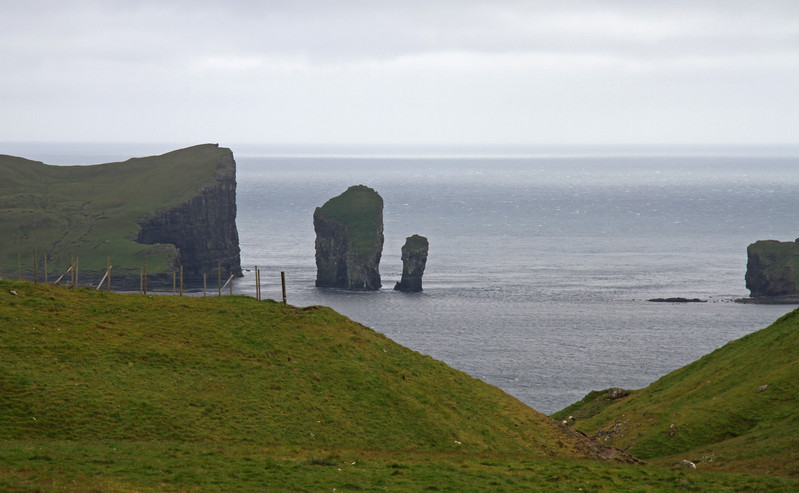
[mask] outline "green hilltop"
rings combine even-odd
[[[599,445],[574,430],[535,411],[497,389],[429,357],[400,346],[384,336],[323,307],[301,308],[239,296],[199,298],[111,293],[0,279],[0,491],[441,491],[741,491],[791,491],[799,487],[799,481],[774,477],[715,473],[630,464],[630,456]]]
[[[627,450],[635,456],[655,463],[670,464],[684,459],[694,462],[699,469],[750,472],[799,477],[799,329],[799,311],[793,311],[766,328],[729,343],[696,361],[663,377],[646,388],[630,392],[626,397],[610,400],[605,392],[594,392],[581,401],[553,415],[557,419],[576,418],[575,426],[587,434],[595,435],[604,443]]]
[[[25,277],[31,278],[33,271],[33,249],[37,249],[38,272],[44,271],[44,254],[48,257],[48,269],[52,275],[60,275],[69,267],[73,253],[79,258],[81,272],[104,273],[110,256],[116,275],[138,275],[143,262],[148,264],[148,271],[155,274],[171,272],[179,252],[173,244],[146,245],[135,241],[142,221],[164,210],[187,201],[205,187],[213,184],[220,163],[232,158],[231,150],[212,144],[205,144],[175,151],[158,156],[132,159],[122,162],[83,166],[54,166],[13,156],[0,155],[0,252],[0,275],[18,275],[20,259]]]

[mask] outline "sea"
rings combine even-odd
[[[411,349],[430,356],[501,389],[548,415],[584,397],[589,391],[615,387],[638,389],[738,338],[768,326],[797,305],[737,304],[736,300],[750,295],[744,284],[747,245],[761,239],[792,241],[799,236],[799,146],[762,146],[618,147],[606,146],[322,146],[230,145],[237,162],[237,220],[244,277],[235,281],[234,292],[255,297],[255,266],[260,270],[262,297],[282,299],[280,272],[285,272],[288,303],[297,306],[325,305]],[[384,199],[384,245],[380,267],[383,288],[370,293],[316,287],[313,210],[357,183],[374,188]],[[166,152],[182,146],[119,144],[24,144],[0,144],[0,152],[56,164],[92,164]],[[428,237],[430,248],[421,293],[402,293],[392,288],[402,275],[401,246],[413,233]],[[647,300],[668,297],[700,298],[700,303],[660,303]]]

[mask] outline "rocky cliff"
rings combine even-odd
[[[381,288],[379,265],[384,241],[383,232],[383,200],[375,190],[362,185],[349,187],[343,194],[329,200],[321,207],[316,208],[313,218],[316,235],[316,260],[317,270],[316,287],[335,287],[351,290],[376,290]]]
[[[396,284],[394,288],[396,290],[408,292],[418,292],[422,291],[422,278],[426,264],[428,253],[429,243],[427,238],[419,235],[414,235],[407,238],[401,250],[402,253],[403,269],[401,281]]]
[[[223,277],[230,275],[241,277],[239,238],[236,226],[236,169],[233,154],[228,148],[224,153],[212,178],[192,197],[178,205],[161,210],[140,222],[140,230],[136,241],[145,244],[171,243],[178,249],[177,266],[183,265],[185,278],[200,278],[205,274],[212,275],[221,267]]]
[[[173,274],[182,266],[185,280],[202,282],[202,274],[215,275],[220,263],[224,275],[241,275],[238,235],[236,227],[236,165],[231,150],[214,144],[203,144],[158,155],[105,164],[76,166],[54,166],[11,156],[0,156],[0,276],[11,275],[32,278],[38,265],[37,279],[44,280],[45,262],[51,281],[67,270],[73,258],[79,258],[80,284],[94,285],[102,278],[110,260],[114,286],[121,289],[138,287],[139,275],[146,263],[150,287],[171,286]]]
[[[745,276],[746,286],[752,297],[767,297],[794,296],[799,294],[799,239],[793,242],[782,242],[774,240],[761,240],[749,245],[747,249],[747,271]]]

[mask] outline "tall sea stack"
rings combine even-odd
[[[401,281],[397,283],[393,289],[406,292],[418,292],[422,291],[422,278],[426,264],[428,254],[429,244],[427,238],[419,235],[414,235],[407,238],[401,250],[402,254],[403,268]]]
[[[383,200],[376,191],[363,185],[349,187],[343,194],[329,200],[321,207],[316,208],[313,216],[316,241],[317,287],[335,287],[350,290],[378,290],[381,286],[379,266],[384,241],[383,230]]]

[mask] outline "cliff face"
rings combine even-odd
[[[783,242],[772,240],[762,240],[749,245],[747,249],[747,270],[745,278],[747,287],[752,297],[767,297],[795,295],[799,294],[799,241],[791,242]]]
[[[220,162],[214,176],[195,196],[176,206],[163,210],[139,223],[141,228],[136,241],[140,243],[151,244],[163,243],[172,244],[178,249],[177,268],[182,264],[185,278],[199,278],[205,273],[209,275],[216,273],[221,263],[222,277],[232,274],[241,278],[240,253],[238,234],[236,226],[236,189],[235,162],[232,154],[229,150]]]
[[[402,253],[403,269],[401,281],[396,284],[394,288],[396,290],[408,292],[418,292],[422,291],[422,278],[426,264],[429,247],[429,243],[426,237],[416,235],[407,238],[405,243],[401,249]]]
[[[376,290],[381,288],[379,265],[384,241],[383,232],[383,200],[375,190],[361,185],[351,187],[340,195],[331,199],[315,210],[313,218],[316,235],[316,256],[317,272],[316,287],[335,287],[351,290]]]
[[[240,275],[239,247],[236,226],[236,188],[235,163],[231,150],[214,144],[202,144],[155,156],[139,157],[120,162],[80,166],[54,166],[0,154],[0,274],[17,273],[20,266],[25,277],[33,278],[33,260],[18,262],[18,252],[38,251],[38,276],[42,278],[45,251],[48,272],[65,273],[70,266],[73,257],[79,258],[80,283],[94,285],[105,275],[109,260],[113,267],[111,277],[115,286],[137,287],[145,262],[151,288],[171,286],[173,273],[177,273],[182,264],[186,281],[201,279],[203,273],[215,276],[218,263],[222,263],[223,274]]]

